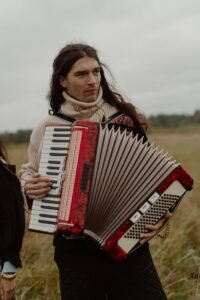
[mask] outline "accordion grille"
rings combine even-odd
[[[93,232],[103,240],[105,240],[124,222],[132,215],[133,211],[138,209],[144,201],[159,185],[178,165],[175,161],[171,161],[169,157],[147,142],[144,143],[143,139],[139,139],[137,135],[133,137],[132,133],[125,131],[121,132],[120,129],[116,130],[100,126],[94,169],[87,214],[86,218],[85,229]]]

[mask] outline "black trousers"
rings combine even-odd
[[[149,250],[148,243],[141,247],[133,253],[126,259],[121,261],[116,261],[111,258],[101,250],[98,247],[91,239],[81,239],[67,240],[59,236],[57,236],[54,243],[55,245],[55,260],[59,270],[60,280],[60,284],[62,300],[166,300],[167,298],[163,289],[154,265]]]

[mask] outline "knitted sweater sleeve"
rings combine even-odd
[[[33,200],[28,198],[29,197],[25,196],[24,189],[26,181],[29,178],[36,172],[38,172],[39,166],[39,162],[40,158],[43,139],[45,128],[45,121],[41,123],[40,123],[33,131],[31,135],[30,140],[28,152],[28,162],[23,164],[20,169],[19,172],[19,177],[21,184],[22,190],[24,197],[25,207],[29,210],[31,209]]]
[[[58,117],[52,116],[48,116],[48,117],[38,124],[38,125],[33,131],[31,135],[30,140],[28,151],[28,162],[22,164],[21,168],[19,171],[19,175],[18,173],[21,183],[23,193],[24,191],[24,187],[27,179],[31,177],[36,171],[37,173],[39,169],[39,165],[41,154],[42,148],[44,135],[46,126],[48,124],[62,123],[66,124],[66,121],[56,118]],[[25,198],[26,207],[31,208],[31,201],[26,197]]]

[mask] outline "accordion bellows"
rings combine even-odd
[[[87,121],[76,121],[71,128],[66,126],[47,126],[46,135],[43,148],[40,171],[41,175],[50,177],[54,183],[54,188],[45,199],[34,201],[29,229],[52,233],[58,230],[76,233],[84,233],[92,238],[116,260],[124,257],[139,246],[140,233],[146,232],[145,224],[155,224],[169,210],[173,211],[184,195],[186,191],[192,188],[193,180],[180,165],[165,153],[133,133],[114,126],[103,125]],[[67,129],[67,143],[61,137],[55,137],[51,140],[50,135],[56,133],[55,128],[63,130]],[[52,168],[61,156],[57,174]],[[54,214],[50,213],[50,208],[53,203]],[[50,164],[51,169],[48,169],[48,161],[55,162]],[[52,216],[49,221],[48,213]],[[62,141],[61,147],[58,140]],[[57,147],[58,153],[54,153]],[[42,213],[43,219],[39,218]]]

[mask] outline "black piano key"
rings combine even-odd
[[[55,161],[49,160],[48,163],[51,164],[61,164],[61,161]]]
[[[57,189],[59,187],[54,186],[56,187],[52,186],[51,185],[51,189]]]
[[[50,147],[50,150],[60,150],[67,151],[69,149],[65,147]]]
[[[50,224],[54,224],[54,225],[58,223],[55,221],[42,220],[38,220],[39,223]]]
[[[68,128],[54,128],[54,131],[62,131],[63,132],[64,131],[68,132],[72,131]]]
[[[57,143],[64,143],[69,141],[69,139],[67,140],[68,139],[64,140],[63,139],[55,140],[57,139],[52,139],[52,142]]]
[[[56,137],[70,137],[70,134],[54,134],[51,136]]]
[[[45,206],[41,205],[41,208],[46,209],[54,210],[58,210],[58,208],[56,207],[49,206]]]
[[[49,194],[45,197],[54,198],[60,198],[60,195]]]
[[[52,152],[48,154],[51,156],[66,156],[66,152],[64,153],[56,153]]]
[[[59,170],[60,168],[56,166],[55,167],[53,166],[47,166],[47,169],[52,170]]]
[[[55,220],[56,216],[54,215],[44,214],[42,213],[38,215],[41,217],[52,218],[54,218]]]
[[[52,185],[53,184],[57,184],[59,182],[55,180],[51,180]]]
[[[43,203],[48,203],[55,204],[59,204],[59,201],[47,200],[45,199],[44,201],[44,199],[40,201]]]
[[[59,172],[46,172],[46,175],[59,175]]]

